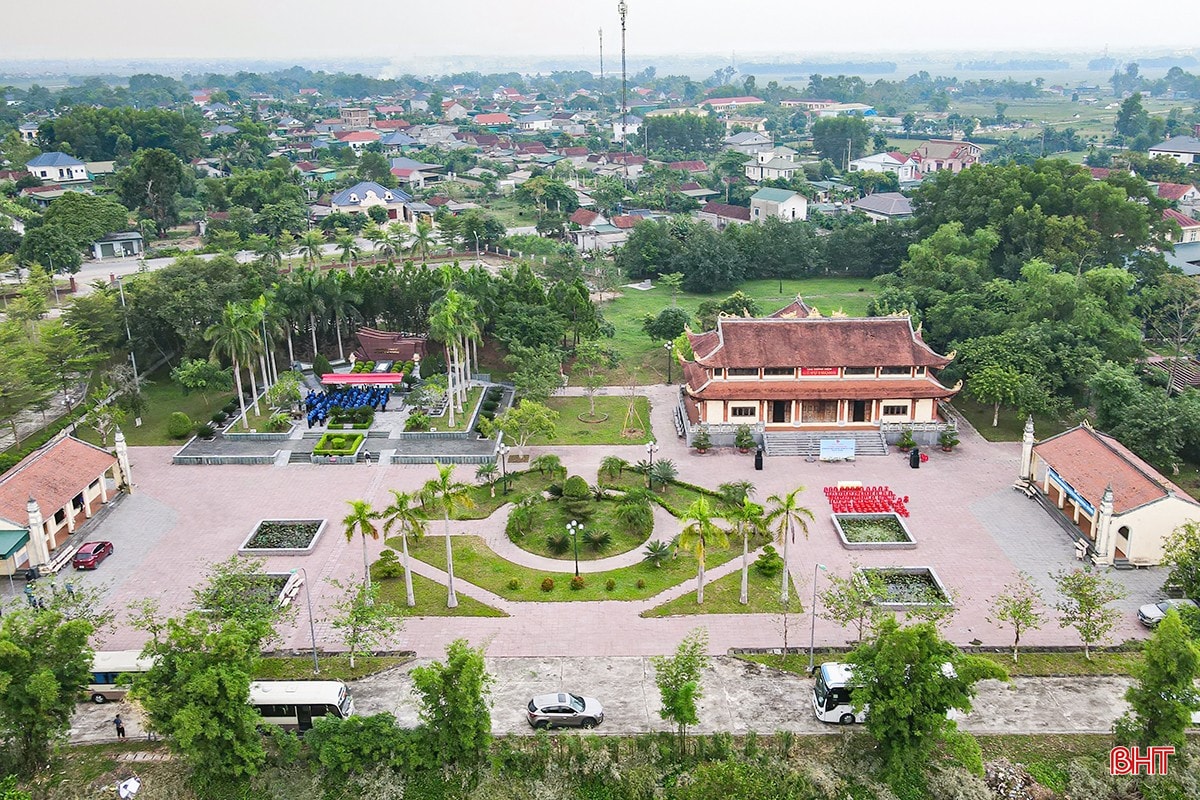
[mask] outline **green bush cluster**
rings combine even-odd
[[[586,587],[586,581],[582,575],[577,575],[572,577],[569,584],[572,591],[579,591]]]
[[[553,591],[555,584],[553,578],[547,577],[541,583],[540,587],[541,591],[549,593]]]
[[[216,430],[212,424],[208,423],[204,423],[196,426],[196,433],[199,437],[207,439],[212,438],[215,434]]]
[[[785,565],[783,559],[772,545],[767,544],[763,549],[763,553],[754,561],[754,568],[757,572],[765,577],[774,577],[780,574]]]
[[[223,410],[219,410],[211,416],[211,422],[217,425],[223,424],[227,420],[229,415]]]
[[[314,357],[313,364],[313,370],[318,379],[322,375],[327,374],[331,374],[333,370],[332,366],[327,358],[322,354],[317,353]]]
[[[195,425],[185,412],[176,411],[171,413],[168,418],[167,425],[167,431],[169,436],[176,439],[181,439],[186,437],[192,433]]]
[[[374,408],[367,406],[361,406],[350,408],[335,406],[330,409],[329,421],[330,425],[351,425],[357,428],[369,428],[373,421],[375,414]]]
[[[431,418],[426,414],[419,412],[414,412],[407,418],[404,430],[407,432],[424,432],[429,431],[431,424]]]
[[[357,361],[350,370],[351,374],[355,374],[370,373],[374,371],[376,365],[376,361]]]
[[[330,432],[323,435],[313,450],[314,454],[321,455],[335,456],[350,455],[356,452],[364,438],[363,434]]]
[[[236,397],[231,399],[224,405],[222,409],[226,415],[232,415],[240,411],[240,407]]]
[[[381,579],[398,578],[403,574],[403,566],[399,561],[395,552],[390,549],[386,549],[381,553],[379,558],[371,568],[371,572],[373,577]]]
[[[271,416],[264,425],[265,429],[269,432],[280,432],[288,430],[292,425],[291,417],[287,413],[279,412]]]

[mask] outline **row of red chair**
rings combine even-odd
[[[824,492],[835,513],[886,513],[893,512],[905,517],[909,516],[907,505],[909,500],[908,496],[899,497],[887,486],[845,487],[829,486],[824,488]]]

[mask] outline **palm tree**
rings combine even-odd
[[[323,315],[325,310],[322,288],[322,274],[318,269],[310,269],[294,272],[294,309],[308,316],[312,340],[313,354],[314,360],[318,352],[316,319],[318,315]]]
[[[421,489],[422,500],[437,501],[441,506],[444,515],[446,555],[448,582],[448,608],[456,608],[458,603],[454,585],[453,559],[450,535],[450,513],[457,508],[472,508],[476,505],[467,493],[470,488],[467,484],[453,480],[454,465],[437,464],[438,477],[427,481]]]
[[[351,500],[347,501],[352,510],[343,520],[344,531],[348,542],[352,541],[353,537],[357,533],[361,535],[362,541],[364,564],[364,585],[369,587],[371,583],[367,550],[367,537],[378,540],[379,536],[379,531],[374,521],[377,517],[367,502],[363,500]]]
[[[476,480],[488,484],[490,489],[490,497],[495,498],[495,483],[499,468],[495,462],[486,462],[479,465],[475,474]]]
[[[320,260],[322,256],[325,239],[320,231],[309,231],[301,235],[297,243],[297,252],[301,254],[305,259],[306,263],[311,267],[315,266]]]
[[[433,226],[429,223],[424,221],[419,221],[416,226],[416,230],[410,244],[410,253],[415,256],[419,254],[424,262],[428,258],[431,247],[434,242]]]
[[[357,316],[356,305],[362,302],[362,296],[351,288],[349,280],[349,274],[343,270],[337,270],[328,274],[321,284],[321,290],[324,308],[334,316],[334,323],[338,346],[339,358],[345,359],[341,327],[343,320],[349,318]]]
[[[599,472],[606,474],[611,479],[622,475],[624,470],[630,468],[630,463],[626,460],[617,456],[607,456],[600,462]]]
[[[230,302],[223,309],[219,320],[208,328],[204,334],[206,341],[212,342],[211,357],[219,359],[222,355],[231,361],[235,379],[243,427],[248,429],[248,423],[240,372],[241,365],[253,357],[257,347],[258,335],[245,309],[237,304]],[[253,369],[249,372],[253,383]]]
[[[789,598],[790,582],[788,563],[788,542],[794,535],[794,529],[798,526],[808,537],[808,527],[807,520],[813,520],[813,512],[808,508],[799,504],[798,495],[805,490],[803,486],[799,486],[785,495],[773,495],[768,498],[769,507],[765,520],[768,525],[777,524],[776,540],[782,543],[784,567],[781,590],[781,602],[787,603]]]
[[[433,338],[443,342],[447,369],[447,389],[450,426],[454,426],[455,403],[459,389],[460,380],[459,375],[461,365],[460,344],[464,326],[462,318],[463,295],[454,289],[450,289],[430,307],[429,333]]]
[[[410,237],[410,231],[407,226],[399,222],[392,222],[387,229],[387,235],[388,246],[391,251],[390,256],[396,255],[404,251],[408,245]]]
[[[404,493],[392,489],[393,503],[379,513],[378,517],[384,521],[384,535],[390,534],[393,527],[398,527],[402,540],[403,565],[405,576],[406,598],[408,607],[415,607],[415,602],[410,567],[408,548],[408,537],[410,533],[419,539],[426,533],[427,523],[425,518],[414,505],[415,497],[412,493]]]
[[[335,241],[337,247],[341,254],[338,260],[342,263],[347,263],[356,264],[361,254],[361,250],[358,245],[354,234],[346,232],[338,235]]]
[[[728,546],[728,533],[714,523],[715,516],[708,502],[703,496],[691,503],[684,517],[689,523],[679,535],[679,546],[694,553],[698,562],[697,587],[697,602],[703,604],[704,588],[705,554],[709,546],[721,548]]]
[[[370,242],[372,246],[372,265],[374,266],[377,262],[377,256],[381,247],[387,240],[387,233],[376,223],[372,221],[365,226],[361,233],[362,238]]]
[[[733,524],[734,531],[741,534],[743,540],[742,573],[739,602],[744,605],[748,603],[748,577],[749,573],[748,546],[748,538],[752,532],[756,533],[762,530],[764,526],[764,512],[763,507],[751,501],[748,495],[743,495],[740,504],[728,506],[723,518]]]

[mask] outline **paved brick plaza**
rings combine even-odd
[[[654,430],[661,436],[659,457],[675,459],[682,479],[709,486],[742,478],[756,483],[758,500],[805,485],[804,501],[816,514],[810,537],[791,548],[789,565],[807,608],[815,562],[846,575],[852,559],[866,566],[933,566],[962,608],[944,629],[955,643],[1008,644],[1011,634],[986,622],[990,598],[1023,569],[1049,588],[1048,572],[1076,565],[1070,540],[1032,501],[1010,488],[1015,478],[1019,444],[989,444],[968,430],[955,454],[931,453],[930,461],[915,471],[899,456],[865,458],[850,464],[811,464],[800,458],[768,458],[763,472],[753,470],[753,457],[729,452],[689,453],[676,437],[670,418],[671,387],[649,387]],[[169,458],[176,448],[133,448],[131,452],[136,488],[88,536],[113,540],[117,553],[98,570],[74,579],[105,586],[107,603],[119,610],[141,597],[155,597],[168,612],[186,605],[209,564],[228,558],[260,518],[325,518],[330,521],[316,550],[309,557],[271,557],[266,566],[273,572],[304,566],[310,579],[320,646],[338,650],[337,640],[323,619],[335,593],[327,579],[354,580],[362,577],[361,545],[347,543],[339,525],[349,499],[362,498],[380,508],[390,499],[389,489],[415,490],[435,473],[433,466],[172,466]],[[778,615],[734,615],[641,619],[638,612],[694,589],[694,579],[647,602],[513,603],[458,581],[459,591],[504,609],[509,619],[435,617],[409,619],[393,646],[435,656],[454,637],[487,644],[489,656],[642,655],[669,652],[686,632],[699,625],[707,626],[713,653],[739,646],[781,646],[782,628]],[[888,485],[911,500],[908,524],[919,544],[915,550],[848,552],[839,545],[821,489],[843,479]],[[1113,642],[1145,634],[1132,615],[1137,605],[1156,598],[1165,571],[1156,569],[1110,573],[1130,589]],[[635,461],[646,457],[642,446],[554,448],[571,471],[593,482],[601,458],[616,454]],[[489,520],[455,523],[453,530],[503,542],[503,509]],[[1054,623],[1025,637],[1027,644],[1077,644],[1075,633]],[[140,646],[143,635],[120,624],[102,645],[108,649]],[[849,634],[828,621],[816,620],[817,646],[844,644]],[[791,617],[789,644],[807,644],[809,620],[807,615]],[[284,647],[308,647],[307,621],[301,615],[299,627],[284,634]],[[708,574],[714,579],[741,567],[737,558]],[[441,573],[417,562],[417,572],[440,579]],[[461,466],[457,477],[472,481],[474,466]],[[383,549],[383,542],[370,542],[372,559]],[[656,523],[676,524],[674,520],[656,514]]]

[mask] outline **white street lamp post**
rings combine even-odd
[[[817,580],[819,572],[827,570],[824,564],[816,563],[814,569],[812,604],[810,608],[811,621],[810,628],[810,642],[808,672],[812,673],[814,666],[815,626],[817,594]]]

